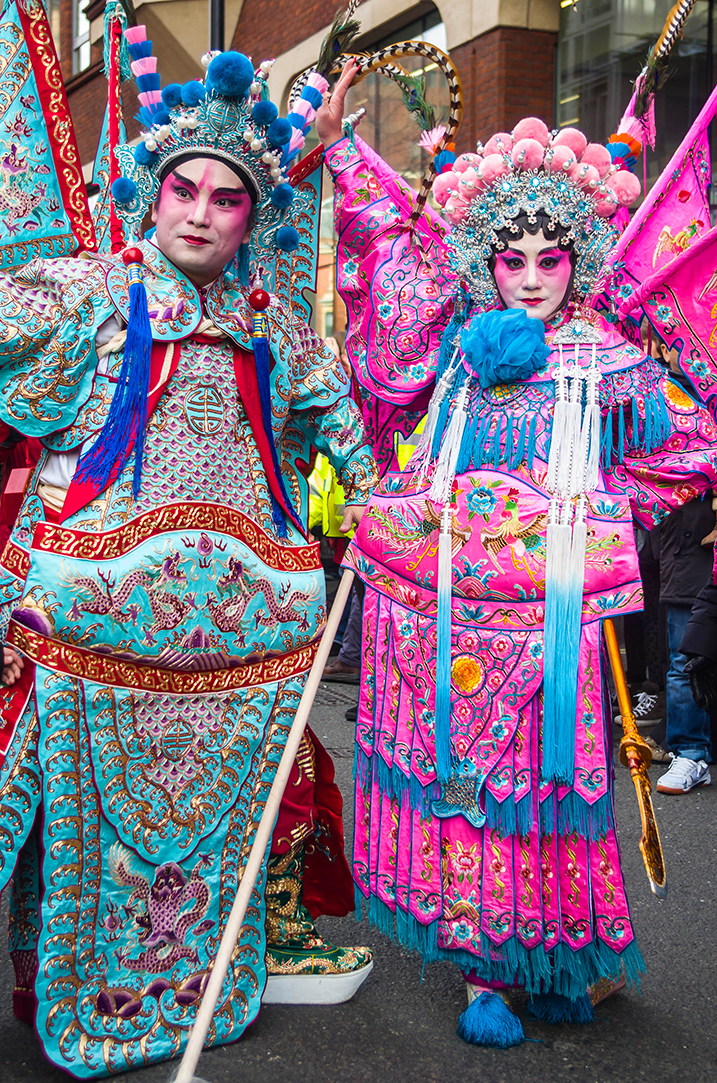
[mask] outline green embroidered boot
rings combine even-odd
[[[326,1004],[342,1003],[352,997],[373,968],[372,951],[365,947],[337,947],[324,940],[317,931],[310,914],[301,902],[304,858],[304,842],[285,854],[269,857],[266,892],[266,922],[267,944],[266,959],[268,978],[263,1003],[303,1003]]]

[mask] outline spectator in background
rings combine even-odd
[[[679,649],[689,658],[684,670],[689,678],[694,700],[698,708],[709,713],[712,719],[714,732],[714,723],[717,718],[717,584],[711,579],[698,595]]]
[[[706,711],[698,707],[692,696],[689,673],[684,670],[690,658],[683,652],[682,644],[696,598],[712,575],[714,561],[715,517],[713,494],[707,493],[704,499],[690,500],[670,515],[660,526],[660,601],[666,605],[670,664],[666,680],[666,699],[667,743],[673,754],[672,764],[658,782],[657,792],[674,795],[687,793],[695,787],[710,784],[711,736],[711,720]],[[669,348],[655,336],[660,358],[677,377],[687,395],[694,397],[694,391],[688,378],[681,373],[677,364],[677,351]]]

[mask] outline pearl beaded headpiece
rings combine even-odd
[[[614,167],[612,154],[601,144],[590,144],[578,129],[567,129],[551,134],[542,120],[528,117],[518,123],[512,133],[496,133],[485,146],[479,144],[476,153],[461,154],[433,181],[434,196],[454,226],[447,240],[453,251],[451,263],[480,307],[490,307],[499,299],[488,263],[495,249],[501,247],[499,234],[505,230],[519,231],[515,219],[524,213],[532,223],[541,209],[548,215],[550,229],[563,225],[576,255],[574,288],[581,301],[597,289],[605,259],[618,234],[606,221],[621,207],[632,203],[640,195],[640,182],[628,169]]]
[[[145,27],[133,27],[125,32],[133,71],[139,87],[140,118],[147,127],[137,146],[123,145],[116,149],[121,175],[112,185],[112,196],[127,233],[140,238],[143,217],[158,195],[161,180],[173,162],[191,155],[215,157],[237,167],[246,179],[256,206],[256,223],[265,242],[270,236],[277,247],[289,251],[296,247],[299,236],[293,227],[281,223],[295,196],[287,177],[292,160],[297,157],[329,83],[315,72],[310,73],[299,97],[287,118],[281,118],[269,98],[267,80],[273,61],[264,61],[255,72],[250,59],[238,51],[207,53],[201,60],[207,70],[205,80],[165,86],[161,91],[156,57],[151,56],[152,43],[146,40]]]

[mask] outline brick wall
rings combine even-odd
[[[275,0],[245,0],[231,47],[249,54],[256,62],[280,55],[328,25],[337,9],[345,7],[345,0],[295,0],[285,5]]]
[[[540,116],[551,128],[553,124],[554,73],[556,33],[500,27],[452,50],[451,55],[463,82],[464,100],[464,117],[457,143],[458,151],[472,150],[477,139],[485,141],[497,131],[510,131],[517,121],[528,115]]]
[[[60,64],[65,84],[72,78],[72,0],[60,0]]]

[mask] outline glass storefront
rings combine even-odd
[[[569,2],[562,6],[556,70],[556,122],[559,127],[574,126],[581,128],[590,140],[604,142],[615,130],[633,91],[633,84],[661,31],[675,0],[580,0],[576,5]],[[704,103],[715,80],[713,59],[714,41],[715,0],[698,0],[684,27],[683,39],[674,47],[669,62],[670,78],[655,99],[657,141],[655,151],[647,154],[648,184],[654,180],[667,162]],[[637,168],[642,176],[642,162]]]

